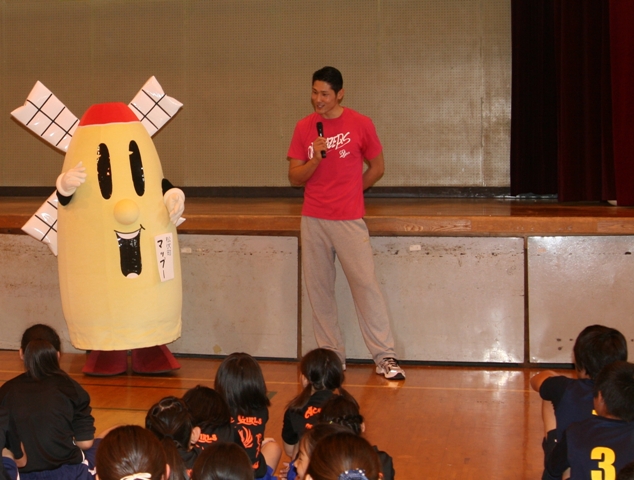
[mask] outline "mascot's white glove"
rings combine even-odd
[[[85,172],[86,169],[80,161],[76,166],[61,174],[57,177],[56,186],[57,190],[62,196],[69,197],[73,195],[78,187],[85,182],[87,175]]]
[[[164,195],[164,203],[168,211],[169,216],[172,223],[176,225],[179,219],[182,215],[184,211],[185,196],[182,190],[178,188],[170,188]]]

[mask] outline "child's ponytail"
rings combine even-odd
[[[23,353],[24,365],[29,375],[33,378],[39,380],[54,375],[59,374],[66,375],[60,368],[58,356],[59,352],[46,340],[31,340]]]
[[[312,394],[317,391],[328,390],[345,395],[349,395],[342,387],[345,377],[341,361],[336,353],[332,350],[321,348],[317,348],[307,353],[302,359],[300,363],[300,372],[306,380],[307,384],[299,395],[292,400],[287,407],[291,410],[299,411],[307,404]]]

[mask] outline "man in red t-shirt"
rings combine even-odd
[[[335,67],[324,67],[313,74],[312,93],[311,98],[314,112],[297,123],[288,152],[289,168],[289,179],[292,185],[305,187],[301,226],[302,264],[308,295],[312,306],[314,332],[319,347],[332,349],[338,354],[345,367],[345,349],[338,321],[334,286],[335,280],[335,255],[339,258],[352,293],[363,338],[376,364],[376,372],[391,380],[403,380],[405,375],[396,358],[386,304],[376,279],[372,250],[368,231],[363,218],[365,213],[363,191],[370,187],[384,175],[384,161],[382,147],[371,119],[341,105],[344,94],[342,74]]]

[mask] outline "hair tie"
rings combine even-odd
[[[152,475],[149,473],[135,473],[123,477],[119,480],[144,480],[151,479]]]
[[[352,470],[347,470],[340,474],[339,479],[340,480],[368,480],[363,469],[354,469]]]

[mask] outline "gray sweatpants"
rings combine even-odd
[[[373,255],[368,231],[365,223],[362,219],[346,221],[334,221],[302,216],[301,227],[302,268],[309,298],[313,312],[313,322],[315,337],[319,347],[333,349],[345,363],[345,347],[339,324],[335,294],[335,255],[339,258],[351,290],[362,336],[376,364],[385,357],[396,357],[386,304],[375,275]]]

